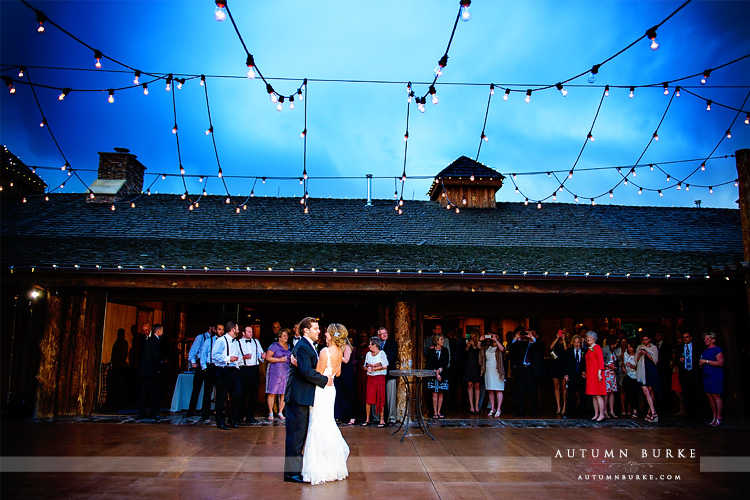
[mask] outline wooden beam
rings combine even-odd
[[[40,353],[40,362],[37,377],[37,390],[34,414],[34,418],[52,418],[55,413],[55,401],[58,388],[57,382],[58,366],[58,355],[60,335],[59,328],[62,321],[62,302],[59,296],[52,291],[47,290],[47,315],[48,320],[45,327],[43,336],[39,345]]]

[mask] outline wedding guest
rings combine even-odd
[[[663,334],[658,331],[654,333],[654,339],[653,344],[657,347],[658,353],[658,357],[657,370],[659,374],[661,393],[656,396],[656,409],[663,414],[670,410],[670,404],[672,399],[671,388],[671,355],[673,351],[673,346],[665,340]]]
[[[343,325],[332,324],[328,328],[329,333],[334,336],[338,327],[346,333],[346,340],[342,350],[343,355],[340,375],[334,379],[334,384],[336,388],[336,396],[334,408],[334,415],[335,419],[346,422],[350,425],[354,425],[356,417],[357,397],[356,362],[353,348],[349,340],[349,335],[353,335],[356,333],[354,329],[347,331]]]
[[[624,379],[626,375],[626,370],[624,362],[624,356],[627,352],[627,348],[628,342],[626,337],[617,337],[617,347],[615,347],[614,351],[616,358],[616,382],[620,400],[621,410],[621,416],[624,417],[628,416],[627,405],[627,400],[624,388]]]
[[[677,416],[685,416],[685,410],[679,376],[679,358],[682,354],[684,349],[683,348],[682,340],[680,336],[678,336],[676,345],[673,352],[671,354],[671,362],[672,370],[671,383],[670,387],[677,400],[679,409],[675,414]]]
[[[641,343],[636,350],[637,372],[637,379],[641,386],[649,408],[649,410],[645,418],[646,421],[656,423],[659,419],[655,409],[654,400],[654,394],[660,392],[658,372],[656,365],[658,358],[658,349],[651,343],[651,339],[649,335],[645,333],[641,337]]]
[[[366,420],[360,425],[365,426],[369,425],[371,409],[371,405],[374,405],[380,420],[377,427],[381,428],[385,426],[384,414],[385,396],[385,376],[388,365],[388,360],[384,352],[380,350],[381,339],[376,336],[370,339],[369,344],[369,351],[365,358],[364,365],[368,375],[367,384],[366,411]]]
[[[491,409],[488,416],[493,417],[499,417],[501,414],[501,408],[503,397],[505,378],[503,358],[504,347],[495,333],[490,332],[488,340],[485,336],[484,349],[480,357],[480,362],[484,373],[485,389],[489,395]]]
[[[302,336],[300,333],[299,329],[300,325],[301,322],[297,321],[293,326],[292,332],[293,334],[291,341],[291,347],[293,348],[299,340],[301,340]]]
[[[723,392],[724,380],[724,373],[723,369],[724,361],[724,357],[721,349],[716,344],[716,334],[712,332],[708,332],[703,335],[704,341],[706,348],[701,354],[699,363],[703,371],[703,378],[704,388],[710,404],[713,416],[713,421],[709,424],[716,427],[722,424],[722,418],[723,402],[721,396]]]
[[[450,359],[450,354],[448,350],[444,348],[445,340],[442,334],[435,334],[432,339],[433,348],[427,351],[426,362],[427,370],[436,370],[436,378],[428,380],[428,389],[432,390],[433,412],[433,418],[438,419],[444,419],[445,417],[441,412],[445,392],[449,390],[449,382],[446,377],[446,372]]]
[[[357,412],[359,418],[363,418],[364,414],[363,411],[367,405],[366,401],[367,391],[367,382],[369,378],[364,362],[366,356],[370,351],[369,344],[370,336],[368,330],[363,330],[360,334],[359,344],[357,346],[357,354],[358,362],[357,375],[358,391],[357,389],[358,401]]]
[[[683,350],[680,356],[678,365],[680,373],[679,377],[681,386],[685,408],[688,418],[695,420],[700,420],[700,416],[699,397],[702,392],[702,376],[699,369],[700,349],[693,341],[692,335],[688,332],[683,332],[682,336],[683,342]]]
[[[564,377],[565,373],[563,356],[569,345],[569,334],[567,329],[560,329],[557,333],[555,338],[550,347],[550,353],[553,359],[550,365],[550,375],[553,381],[553,387],[557,408],[556,414],[565,414],[566,393]]]
[[[149,412],[149,417],[158,420],[162,418],[160,415],[160,405],[162,394],[162,367],[165,357],[163,353],[163,349],[161,337],[163,333],[163,329],[162,325],[157,324],[152,327],[150,335],[146,338],[138,369],[138,375],[141,380],[141,390],[137,418],[142,419],[147,417],[146,412],[148,408]]]
[[[216,373],[216,366],[212,359],[212,353],[214,345],[224,334],[224,325],[220,323],[215,326],[213,335],[203,343],[199,357],[199,361],[204,373],[204,389],[201,413],[201,420],[203,421],[209,418],[211,411],[211,401],[215,387]]]
[[[467,391],[471,414],[480,414],[480,403],[479,399],[480,395],[480,378],[482,370],[480,363],[480,353],[482,353],[482,347],[479,336],[476,332],[472,332],[466,345],[466,362],[464,372],[464,380],[467,384]]]
[[[571,340],[571,347],[565,351],[564,365],[565,373],[564,378],[567,385],[566,412],[563,418],[583,418],[584,414],[586,400],[585,395],[586,386],[585,382],[585,366],[584,353],[582,347],[582,338],[578,335],[574,335]]]
[[[239,417],[241,421],[243,413],[248,424],[254,424],[259,422],[255,418],[255,409],[258,397],[260,378],[260,363],[266,358],[266,354],[263,350],[258,340],[254,338],[253,326],[245,326],[242,334],[242,338],[237,340],[240,352],[240,359],[238,360],[241,388],[241,397],[236,403],[240,405]]]
[[[625,351],[622,357],[622,361],[625,373],[625,377],[623,379],[622,390],[627,404],[623,403],[623,413],[627,412],[627,406],[629,405],[632,418],[637,419],[639,385],[637,379],[637,366],[635,346],[631,343],[626,343]]]
[[[395,340],[390,338],[388,330],[384,327],[378,328],[378,336],[381,341],[380,347],[387,357],[389,370],[386,372],[385,378],[386,390],[386,401],[385,405],[386,417],[386,421],[391,424],[395,423],[397,416],[397,377],[389,374],[389,371],[397,369],[398,346]]]
[[[205,371],[202,367],[200,358],[203,346],[206,341],[211,339],[214,330],[213,326],[209,326],[207,331],[197,336],[196,337],[189,351],[188,360],[193,371],[193,381],[192,390],[187,412],[185,416],[190,417],[194,416],[197,405],[197,401],[204,382]]]
[[[586,394],[593,396],[594,414],[593,420],[599,422],[604,421],[606,414],[605,409],[604,398],[607,394],[606,382],[604,376],[604,368],[605,368],[602,348],[596,343],[598,339],[596,332],[590,331],[586,333],[586,342],[589,348],[585,355],[586,365],[586,370],[584,374],[586,381]]]
[[[606,345],[602,348],[602,352],[604,360],[605,370],[604,369],[606,389],[607,393],[605,397],[605,416],[609,418],[617,418],[614,410],[615,394],[618,390],[616,376],[616,371],[617,357],[614,348],[617,338],[614,333],[608,336]]]
[[[527,398],[532,419],[537,417],[538,403],[538,381],[544,374],[542,351],[546,350],[534,331],[526,331],[523,326],[516,327],[515,336],[509,354],[514,375],[514,381],[516,392],[514,396],[517,416],[523,416],[526,409]]]
[[[287,383],[291,351],[292,346],[289,345],[290,330],[284,329],[280,331],[278,339],[267,350],[265,357],[267,363],[265,392],[269,411],[268,416],[269,422],[274,420],[274,405],[278,397],[278,411],[277,415],[280,420],[285,420],[284,413],[284,394]]]
[[[239,344],[236,340],[238,333],[238,326],[233,322],[226,322],[227,333],[214,343],[211,354],[211,358],[216,367],[216,398],[215,417],[217,429],[228,430],[232,427],[237,428],[239,423],[241,404],[232,404],[228,413],[228,418],[225,417],[225,409],[228,395],[233,401],[238,402],[242,395],[241,382],[237,363],[240,358]]]

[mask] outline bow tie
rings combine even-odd
[[[245,339],[246,344],[247,343],[251,343],[253,341],[249,339]]]

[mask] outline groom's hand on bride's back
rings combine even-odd
[[[327,385],[330,386],[332,386],[334,382],[334,377],[332,376],[328,376],[328,381]]]

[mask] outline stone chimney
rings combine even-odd
[[[138,161],[136,155],[131,154],[127,148],[114,148],[116,152],[99,152],[98,178],[89,186],[95,195],[93,199],[87,197],[87,202],[110,203],[128,199],[141,193],[143,187],[145,166]]]
[[[501,188],[505,177],[498,172],[463,155],[436,175],[428,193],[432,201],[437,201],[444,207],[450,206],[461,208],[497,208],[495,197],[496,192]]]

